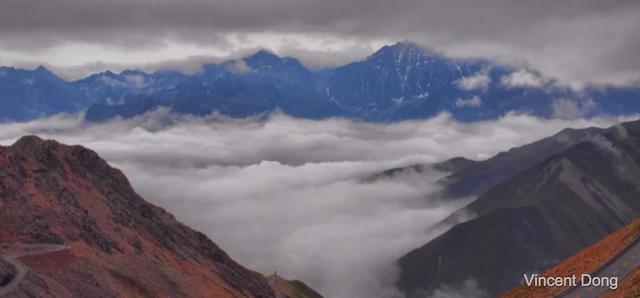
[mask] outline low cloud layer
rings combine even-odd
[[[501,83],[505,86],[509,88],[522,88],[531,87],[535,88],[542,87],[546,83],[546,79],[545,79],[534,73],[526,70],[519,70],[519,71],[512,73],[501,78]]]
[[[383,180],[372,183],[360,183],[362,178],[391,167],[438,161],[457,156],[480,159],[552,134],[566,127],[610,126],[621,120],[616,118],[602,118],[587,120],[544,120],[524,115],[510,114],[498,120],[465,124],[456,122],[446,113],[428,120],[381,124],[360,123],[337,119],[314,121],[297,119],[282,115],[273,115],[267,119],[231,119],[220,116],[201,118],[168,115],[163,109],[131,120],[116,120],[103,124],[85,124],[80,115],[60,116],[19,124],[0,124],[0,144],[9,145],[22,135],[34,133],[69,144],[80,144],[95,150],[129,177],[135,189],[150,201],[164,207],[186,223],[204,232],[242,264],[265,273],[276,271],[286,277],[301,279],[328,297],[346,298],[371,297],[393,297],[398,294],[393,287],[397,271],[394,261],[408,251],[421,245],[434,236],[426,232],[429,227],[460,206],[442,202],[432,195],[439,190],[435,183],[444,173],[409,174],[393,180]]]
[[[559,98],[555,99],[552,105],[552,116],[556,118],[571,119],[575,119],[584,117],[594,110],[598,106],[591,98],[577,99]]]
[[[485,72],[480,72],[480,73],[464,78],[458,81],[458,87],[463,90],[476,90],[474,89],[486,90],[491,82],[491,77]]]

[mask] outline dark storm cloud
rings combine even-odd
[[[321,34],[354,41],[377,39],[393,41],[404,39],[415,40],[452,55],[489,57],[510,61],[524,61],[552,76],[574,83],[594,82],[599,83],[626,83],[637,80],[640,69],[638,57],[640,38],[636,32],[640,25],[640,1],[626,1],[576,0],[568,1],[446,0],[410,0],[396,1],[374,0],[185,0],[181,1],[153,0],[5,0],[0,6],[0,47],[15,50],[43,50],[56,45],[76,41],[131,48],[148,47],[160,47],[168,41],[210,45],[233,50],[238,44],[229,40],[229,34],[270,32],[276,34],[297,33],[312,37]],[[311,64],[320,64],[327,59],[322,57],[317,61],[309,60]]]
[[[104,33],[114,29],[125,35],[137,31],[141,33],[146,30],[159,32],[186,29],[199,31],[206,36],[210,30],[228,31],[297,30],[353,34],[388,34],[412,31],[434,30],[463,28],[470,37],[479,31],[491,34],[501,33],[555,19],[567,21],[578,18],[599,16],[637,8],[636,1],[508,1],[496,0],[474,1],[434,1],[331,0],[320,1],[276,0],[219,0],[213,1],[191,0],[178,1],[158,0],[107,1],[85,0],[9,0],[4,2],[0,15],[0,25],[5,33],[55,33],[65,37],[100,38],[90,33]]]
[[[594,18],[626,12],[638,9],[638,1],[522,1],[486,0],[481,1],[439,0],[424,1],[420,0],[391,1],[375,0],[326,0],[322,1],[306,0],[217,0],[213,1],[193,0],[174,1],[164,0],[99,1],[95,0],[5,0],[0,11],[0,27],[5,36],[28,34],[43,34],[43,40],[47,34],[50,41],[56,37],[99,40],[103,37],[116,38],[129,35],[139,38],[153,38],[159,36],[146,36],[147,32],[168,34],[172,32],[185,33],[184,38],[202,41],[203,37],[215,37],[216,33],[244,31],[249,32],[269,30],[296,32],[325,32],[336,34],[383,36],[410,32],[417,33],[428,31],[451,31],[464,38],[475,36],[479,33],[485,38],[514,33],[522,29],[555,20],[569,23],[580,18]]]

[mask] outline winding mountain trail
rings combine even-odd
[[[592,275],[593,278],[600,277],[618,277],[618,284],[620,284],[624,278],[640,266],[640,241],[636,241],[633,245],[619,254],[614,258],[609,263]],[[558,298],[585,298],[598,297],[611,289],[605,286],[579,286],[574,287],[558,296]]]
[[[15,290],[24,279],[30,270],[17,259],[20,257],[50,253],[69,249],[68,245],[52,244],[12,244],[2,243],[0,246],[0,258],[13,265],[16,271],[16,272],[13,278],[8,284],[3,287],[0,287],[0,297],[5,296]]]

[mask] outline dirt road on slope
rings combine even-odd
[[[17,288],[18,285],[22,282],[29,272],[29,268],[28,268],[18,261],[19,257],[50,253],[68,249],[69,247],[65,245],[55,244],[27,244],[23,243],[17,244],[0,243],[0,258],[13,265],[16,272],[11,281],[3,287],[0,287],[0,297],[6,296]]]

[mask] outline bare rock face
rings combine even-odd
[[[55,243],[69,245],[68,253],[31,259],[37,278],[25,279],[20,288],[28,290],[30,280],[40,280],[39,289],[45,289],[38,294],[54,296],[87,296],[110,297],[116,296],[229,297],[273,297],[274,293],[263,276],[239,265],[202,233],[195,231],[181,223],[163,209],[148,203],[133,190],[125,176],[118,170],[111,167],[94,152],[80,146],[66,146],[53,141],[46,141],[34,136],[27,136],[8,147],[0,147],[0,243]],[[0,283],[7,271],[0,263]]]

